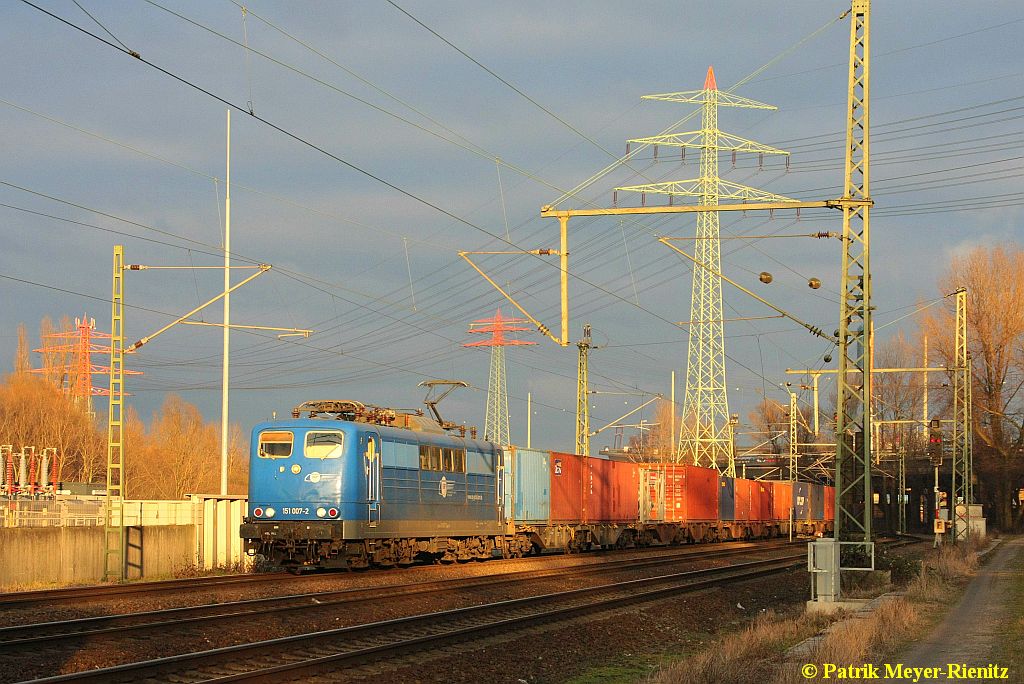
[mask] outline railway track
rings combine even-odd
[[[560,567],[392,585],[341,589],[141,612],[11,626],[0,628],[0,654],[21,648],[46,646],[89,638],[109,638],[151,630],[165,630],[173,627],[198,626],[256,618],[263,616],[298,611],[321,610],[364,602],[443,593],[454,590],[484,589],[548,578],[583,577],[697,561],[726,558],[790,548],[790,543],[764,545],[745,545],[739,548],[730,548],[662,554],[642,559],[631,558],[615,560],[575,567]]]
[[[151,596],[184,591],[200,591],[271,584],[284,582],[299,583],[322,579],[331,575],[321,574],[298,576],[282,572],[280,573],[246,574],[108,585],[95,585],[62,589],[28,591],[12,593],[0,593],[0,610],[49,603],[80,603],[102,601],[118,598]],[[744,543],[726,543],[731,548],[749,548],[762,547],[769,549],[778,545],[774,542]],[[538,562],[555,557],[565,557],[561,553],[518,559],[514,562]],[[610,551],[600,551],[581,555],[584,557],[610,557],[620,552]],[[718,544],[689,547],[694,554],[700,553],[700,549],[714,549]],[[496,559],[487,562],[498,566],[505,561]],[[346,577],[344,573],[337,573],[337,577]]]
[[[63,589],[40,590],[0,594],[0,609],[44,603],[101,601],[116,598],[159,594],[187,590],[202,590],[256,584],[297,578],[284,572],[253,575],[232,575],[105,585],[93,585]]]
[[[427,647],[434,649],[465,640],[499,632],[505,634],[549,622],[559,621],[733,582],[744,581],[805,566],[806,555],[803,551],[779,557],[752,561],[716,568],[686,571],[492,603],[238,645],[37,680],[37,684],[64,682],[100,682],[171,681],[180,683],[205,682],[278,682],[311,676],[340,667],[388,660]]]

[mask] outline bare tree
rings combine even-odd
[[[765,398],[748,414],[748,418],[754,430],[754,442],[765,445],[770,453],[774,455],[779,455],[788,450],[789,420],[789,407],[776,400]]]
[[[977,494],[994,509],[996,524],[1005,530],[1022,528],[1022,509],[1016,494],[1024,485],[1024,360],[1024,264],[1024,251],[1018,245],[1004,245],[991,248],[980,247],[952,260],[947,274],[940,282],[941,292],[950,293],[961,287],[967,287],[967,308],[968,346],[971,356],[975,450],[975,471],[978,478]],[[955,367],[955,301],[951,296],[945,307],[924,320],[923,327],[947,366]]]

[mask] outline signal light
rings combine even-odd
[[[265,511],[265,515],[269,518],[274,516],[275,512],[274,508],[268,507]]]
[[[328,512],[328,516],[332,518],[337,517],[339,511],[335,508],[330,508]]]
[[[259,507],[258,507],[253,510],[253,515],[256,517],[262,517],[263,515],[263,509]]]

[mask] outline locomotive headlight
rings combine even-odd
[[[299,474],[301,471],[301,466],[298,464],[293,464],[291,467],[291,472],[294,474]]]
[[[264,512],[265,516],[269,518],[273,517],[275,515],[276,511],[271,507],[267,507]]]
[[[319,507],[316,511],[316,515],[321,518],[325,517],[327,512],[325,508],[321,507]]]

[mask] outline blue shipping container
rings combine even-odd
[[[547,522],[550,518],[550,452],[515,448],[512,462],[506,465],[506,472],[514,481],[514,487],[505,487],[506,505],[506,514],[513,512],[515,522]]]
[[[735,484],[733,479],[728,477],[719,477],[719,518],[724,521],[730,521],[735,519]]]
[[[811,499],[810,484],[806,482],[795,482],[793,489],[793,497],[794,519],[798,521],[805,521],[810,520],[811,508]]]
[[[819,521],[824,520],[824,486],[820,484],[810,484],[811,493],[812,515],[812,520]]]

